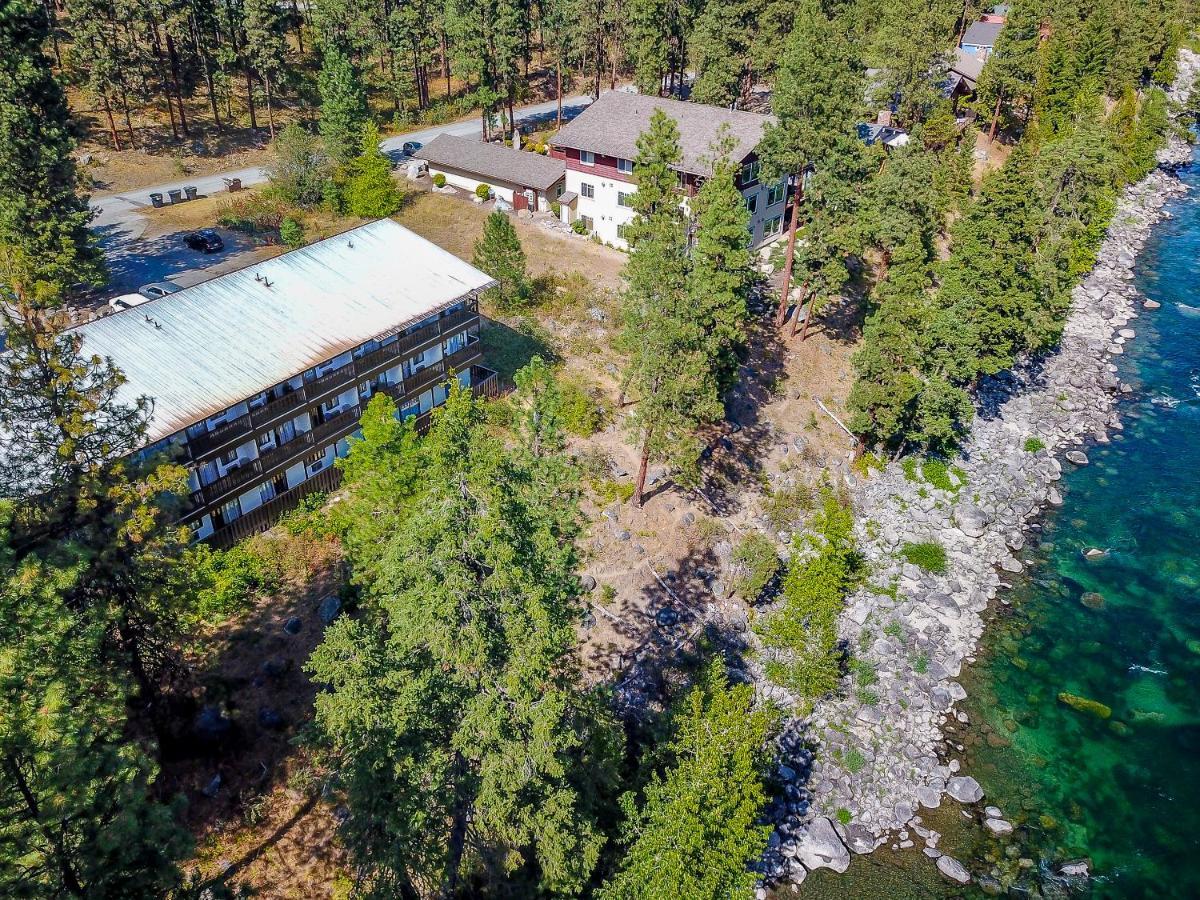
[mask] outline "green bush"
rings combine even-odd
[[[483,200],[487,200],[491,195],[492,190],[491,186],[485,183],[480,183],[475,189],[476,196]]]
[[[1046,448],[1046,444],[1038,437],[1034,436],[1026,439],[1024,443],[1024,451],[1031,453],[1036,453]]]
[[[751,602],[757,600],[770,582],[777,574],[781,565],[773,541],[758,532],[753,532],[744,536],[734,549],[732,558],[738,572],[732,583],[733,590],[744,599]]]
[[[439,172],[432,175],[432,182],[436,187],[441,188],[446,185],[446,177],[443,173]]]
[[[305,245],[305,235],[303,225],[295,218],[288,216],[283,219],[280,226],[280,240],[287,246],[291,248],[297,248]]]
[[[840,755],[840,761],[847,771],[851,774],[856,774],[862,771],[866,764],[866,760],[863,754],[856,747],[851,749]]]
[[[839,808],[836,812],[836,817],[839,823],[847,827],[852,821],[852,814],[847,808]]]
[[[579,235],[586,235],[588,230],[582,220],[577,219],[570,224],[573,232]]]
[[[933,541],[916,543],[908,542],[901,547],[901,555],[908,562],[930,573],[941,575],[947,572],[947,560],[945,548],[938,543]]]
[[[814,501],[814,491],[807,485],[799,484],[793,486],[779,489],[771,493],[764,504],[763,512],[771,529],[778,532],[795,529],[801,522],[805,514],[812,509]]]
[[[557,201],[552,201],[550,204],[551,211],[555,218],[561,218],[561,204]]]
[[[589,437],[605,426],[611,414],[611,412],[597,388],[586,385],[579,376],[568,375],[561,378],[559,383],[562,423],[567,432],[580,437]]]
[[[200,591],[197,612],[205,621],[219,621],[248,607],[256,594],[273,591],[279,587],[278,577],[266,560],[256,552],[252,543],[246,542],[225,551],[213,550],[202,544],[197,556],[197,567],[205,587]]]
[[[218,218],[218,222],[225,227],[255,236],[273,239],[280,229],[285,216],[290,212],[290,207],[284,200],[262,192],[248,192],[236,197]]]

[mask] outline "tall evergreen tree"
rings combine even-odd
[[[529,300],[530,287],[526,269],[526,259],[519,237],[511,220],[504,212],[497,210],[491,213],[485,222],[483,231],[474,248],[473,264],[496,280],[499,285],[490,293],[501,308],[520,307]]]
[[[344,195],[346,210],[352,215],[367,218],[380,218],[394,215],[401,206],[403,195],[391,172],[391,161],[380,151],[380,133],[372,122],[364,126],[360,137],[359,154],[350,164]]]
[[[287,48],[284,31],[282,10],[277,0],[243,0],[245,50],[254,70],[263,84],[271,139],[275,137],[273,94],[282,80],[285,72]]]
[[[765,178],[791,177],[800,184],[803,174],[810,169],[833,185],[844,176],[848,161],[861,155],[856,132],[863,93],[862,75],[854,52],[841,30],[822,10],[817,0],[804,0],[796,8],[794,24],[780,67],[772,102],[777,121],[768,125],[759,149]],[[782,325],[788,309],[797,230],[801,213],[797,196],[790,217],[779,319]]]
[[[631,795],[623,799],[627,817],[624,834],[628,847],[617,875],[600,891],[601,900],[725,900],[750,897],[759,875],[748,868],[764,852],[771,827],[758,823],[767,798],[763,783],[768,756],[764,748],[773,725],[773,715],[764,708],[755,709],[753,689],[747,685],[729,685],[721,659],[711,663],[700,683],[673,710],[670,740],[659,753],[670,762],[661,770],[652,773],[639,809]]]
[[[13,292],[40,304],[58,304],[64,291],[77,283],[98,284],[104,280],[104,264],[87,228],[93,214],[79,191],[79,182],[71,151],[75,148],[66,100],[43,50],[49,36],[46,9],[35,0],[12,0],[0,6],[0,254],[18,259],[18,264],[4,263],[5,285]]]
[[[603,838],[596,815],[610,788],[618,737],[599,699],[579,687],[573,651],[580,609],[574,538],[580,524],[565,460],[506,448],[487,432],[481,405],[455,386],[427,438],[418,499],[389,538],[372,568],[364,617],[335,622],[309,664],[314,676],[333,687],[317,698],[317,726],[339,770],[353,814],[343,827],[373,895],[432,894],[451,896],[466,888],[467,873],[480,868],[510,875],[525,866],[532,891],[575,893],[582,889],[597,862]]]
[[[321,102],[319,129],[327,154],[338,164],[347,166],[358,152],[362,130],[369,118],[365,90],[351,60],[338,43],[326,40],[322,48],[322,66],[318,79]]]

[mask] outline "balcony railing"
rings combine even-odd
[[[255,462],[259,465],[260,471],[265,473],[275,468],[281,463],[291,459],[313,444],[313,431],[308,431],[296,435],[292,440],[282,444],[260,456]]]
[[[351,380],[355,373],[355,365],[353,360],[342,366],[327,372],[323,375],[315,378],[306,384],[308,396],[315,398],[331,388]]]
[[[340,437],[342,433],[353,429],[361,417],[362,411],[360,406],[356,405],[330,419],[313,429],[313,444],[319,447],[325,444],[335,436]]]
[[[255,427],[261,427],[276,420],[285,413],[295,409],[303,404],[307,396],[305,390],[301,387],[256,409],[250,411],[251,420]]]
[[[402,351],[398,341],[379,348],[356,359],[355,364],[357,373],[366,373],[386,362],[393,361],[402,356]]]
[[[314,492],[334,490],[341,482],[341,471],[335,467],[331,467],[279,495],[210,535],[205,542],[225,550],[243,539],[275,525],[282,514],[295,506],[299,499]]]
[[[194,458],[235,441],[248,434],[251,428],[251,417],[247,413],[237,418],[226,422],[209,432],[188,439],[188,446]]]

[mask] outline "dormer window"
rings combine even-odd
[[[594,154],[592,151],[580,150],[580,164],[588,166],[595,166],[595,161]]]

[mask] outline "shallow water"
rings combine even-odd
[[[1050,896],[1085,893],[1102,898],[1200,898],[1200,213],[1200,169],[1183,175],[1195,191],[1172,204],[1173,218],[1159,224],[1138,261],[1138,287],[1163,305],[1129,323],[1139,333],[1116,363],[1136,391],[1122,402],[1123,429],[1110,444],[1087,447],[1091,465],[1077,469],[1064,462],[1064,506],[1042,523],[1041,537],[1023,554],[1029,569],[985,632],[980,662],[964,675],[972,724],[955,738],[966,744],[965,766],[1019,830],[1010,839],[988,839],[977,825],[953,828],[958,805],[947,799],[937,816],[948,836],[941,846],[978,874]],[[812,878],[803,893],[818,897],[920,897],[977,895],[940,880],[928,859],[881,850],[870,864],[856,860],[847,876]],[[1096,877],[1085,888],[1051,878],[1055,862],[1087,856]],[[1080,552],[1092,546],[1109,551],[1101,560],[1087,561]],[[1062,692],[1102,705],[1063,703]]]

